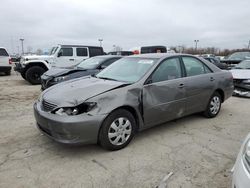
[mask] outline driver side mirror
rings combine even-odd
[[[63,56],[62,55],[62,51],[60,51],[59,53],[58,51],[57,57]]]

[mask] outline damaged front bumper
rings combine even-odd
[[[236,96],[246,97],[250,97],[250,84],[248,83],[244,83],[244,80],[246,79],[234,79],[234,88],[233,95]]]
[[[16,63],[15,64],[14,71],[16,71],[20,73],[23,73],[25,69],[25,66],[19,62],[18,62]]]
[[[239,89],[238,88],[234,89],[233,94],[234,96],[249,97],[250,99],[250,91],[247,91],[243,89]]]
[[[40,107],[40,103],[36,102],[34,105],[34,113],[37,124],[38,129],[47,136],[60,143],[69,144],[84,144],[97,143],[99,130],[104,119],[105,119],[106,115],[98,115],[82,114],[74,116],[63,116],[43,111]]]
[[[45,76],[47,75],[42,75],[41,78],[41,90],[44,90],[56,84],[57,84],[57,82],[53,82],[53,77]]]

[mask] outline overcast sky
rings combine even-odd
[[[24,38],[25,51],[29,45],[35,51],[37,48],[46,49],[58,44],[72,44],[99,45],[98,38],[103,38],[103,46],[106,52],[111,50],[113,45],[119,45],[125,50],[129,49],[136,46],[147,45],[158,45],[175,46],[179,45],[194,46],[194,39],[199,39],[198,46],[203,47],[214,46],[222,48],[241,48],[246,47],[250,38],[250,1],[248,0],[186,0],[179,1],[169,0],[81,0],[0,0],[0,46],[4,46],[11,52],[16,52],[20,45],[19,38]]]

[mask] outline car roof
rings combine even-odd
[[[97,46],[83,45],[66,45],[58,44],[62,47],[90,47],[97,48],[101,48],[103,47]]]
[[[100,55],[98,56],[94,56],[92,57],[97,57],[110,58],[120,57],[120,58],[125,56],[115,55]]]
[[[189,54],[172,53],[149,53],[147,54],[142,54],[127,56],[129,57],[133,57],[148,58],[152,58],[159,59],[169,57],[179,56],[181,55],[190,56],[194,56]]]

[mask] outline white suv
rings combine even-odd
[[[6,75],[10,75],[11,73],[11,59],[8,53],[5,48],[0,47],[0,72],[4,72]]]
[[[57,46],[52,48],[52,49],[49,55],[40,55],[22,56],[20,62],[14,64],[16,65],[15,70],[21,73],[22,77],[26,80],[32,84],[40,84],[41,80],[41,75],[45,72],[52,67],[62,67],[60,68],[71,67],[75,66],[78,64],[83,60],[93,56],[102,55],[104,54],[103,49],[102,47],[93,46],[71,45],[59,45]]]

